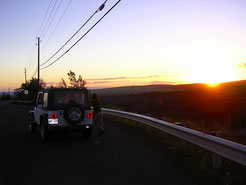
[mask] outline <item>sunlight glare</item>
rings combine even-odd
[[[206,82],[207,86],[212,87],[216,87],[220,84],[218,83],[207,83]]]
[[[183,55],[183,60],[188,64],[187,67],[190,74],[187,81],[194,83],[202,83],[213,84],[213,85],[218,83],[230,81],[234,81],[238,79],[238,74],[237,69],[235,65],[233,56],[228,49],[220,45],[212,45],[211,42],[209,46],[208,42],[206,45],[198,47],[191,47],[185,51],[185,55]]]

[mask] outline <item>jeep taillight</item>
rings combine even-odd
[[[92,112],[90,112],[87,114],[87,118],[92,118],[93,116]]]
[[[51,114],[51,119],[57,119],[57,115],[54,113]]]

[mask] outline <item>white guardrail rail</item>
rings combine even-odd
[[[109,115],[127,119],[143,123],[150,126],[158,129],[172,135],[189,142],[194,144],[207,150],[238,163],[243,165],[246,166],[246,146],[241,144],[240,144],[220,138],[207,134],[198,131],[183,127],[170,123],[150,117],[133,113],[127,112],[108,109],[103,108],[103,113]]]

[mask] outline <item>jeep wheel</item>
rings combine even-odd
[[[34,124],[31,116],[29,114],[28,119],[28,129],[29,133],[34,133],[36,130],[36,124]]]
[[[86,139],[89,139],[92,133],[92,129],[90,128],[86,128],[88,129],[83,129],[82,132],[82,137]]]
[[[73,124],[77,124],[81,122],[84,118],[84,110],[79,104],[75,103],[72,103],[67,105],[64,111],[64,118],[68,123]]]
[[[40,126],[40,134],[41,140],[46,141],[47,141],[48,135],[48,129],[47,125],[46,125],[44,120],[42,120]]]

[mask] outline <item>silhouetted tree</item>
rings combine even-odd
[[[76,78],[76,74],[70,70],[70,71],[68,74],[67,72],[68,78],[70,81],[70,86],[68,87],[73,88],[84,88],[86,83],[86,81],[82,79],[82,78],[79,74],[79,78],[77,80]]]
[[[58,88],[67,88],[67,86],[66,81],[62,78],[58,85]]]
[[[85,88],[86,81],[82,79],[83,78],[79,75],[78,79],[76,78],[76,74],[72,71],[70,69],[69,73],[67,73],[69,81],[70,81],[70,85],[67,85],[66,81],[62,78],[57,87],[60,88]]]
[[[40,79],[40,87],[38,87],[38,80],[37,78],[33,78],[31,79],[26,83],[22,83],[20,88],[16,88],[15,90],[15,94],[18,100],[19,99],[27,99],[31,100],[35,98],[37,94],[40,90],[45,88],[46,86],[45,81],[44,83],[43,79]],[[26,90],[28,90],[28,95],[25,95],[24,92]]]

